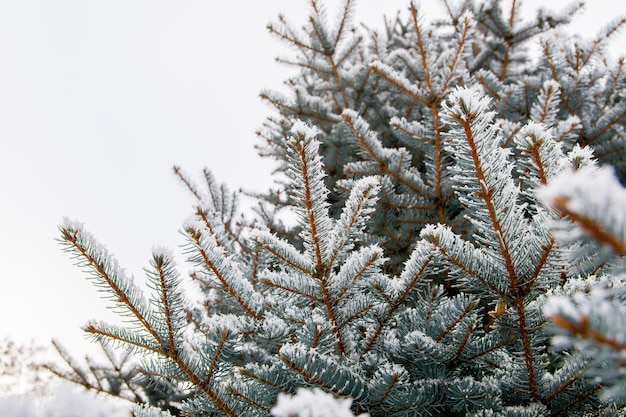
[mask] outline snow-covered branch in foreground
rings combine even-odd
[[[558,350],[572,349],[592,360],[592,365],[587,373],[602,388],[600,399],[618,404],[626,402],[626,289],[623,284],[626,277],[624,273],[626,250],[626,191],[614,174],[614,170],[608,166],[598,168],[594,163],[575,171],[565,172],[539,191],[538,197],[556,210],[564,217],[556,223],[554,230],[557,238],[571,244],[572,258],[576,263],[594,262],[594,274],[571,279],[560,288],[549,295],[544,312],[559,329],[560,334],[553,338],[553,347]],[[588,256],[598,248],[602,248],[603,257]]]
[[[626,372],[624,366],[626,362],[626,292],[622,284],[624,276],[598,278],[594,277],[571,281],[559,292],[550,296],[544,308],[544,312],[559,328],[560,334],[554,337],[552,343],[554,349],[560,351],[573,349],[592,359],[592,365],[586,375],[594,378],[598,384],[604,387],[600,396],[602,400],[618,404],[626,402]]]
[[[575,223],[576,227],[572,228],[567,225],[556,228],[557,236],[564,240],[574,240],[584,237],[588,237],[609,248],[616,254],[620,256],[626,256],[626,191],[621,185],[615,175],[612,167],[608,166],[597,167],[593,165],[574,171],[566,172],[559,176],[547,186],[538,191],[538,197],[546,204],[552,207]]]

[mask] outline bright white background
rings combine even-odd
[[[65,216],[82,221],[136,279],[143,279],[143,270],[154,244],[176,248],[183,242],[177,229],[191,212],[191,201],[172,174],[171,167],[176,163],[198,179],[202,168],[209,167],[219,180],[235,188],[262,190],[271,185],[271,164],[255,156],[255,131],[272,111],[257,97],[262,88],[279,89],[292,70],[273,62],[276,56],[288,55],[291,50],[268,34],[265,26],[282,12],[299,27],[307,16],[306,0],[223,1],[197,0],[0,0],[0,336],[45,342],[55,336],[77,351],[86,348],[80,328],[88,318],[108,319],[112,317],[92,285],[55,242],[59,222]],[[575,31],[591,37],[614,16],[626,16],[626,2],[591,1],[586,12],[576,20]],[[356,21],[380,27],[383,15],[391,16],[408,5],[408,0],[360,0]],[[531,11],[541,4],[559,8],[565,2],[528,0],[524,10]],[[611,42],[615,57],[626,54],[623,35]],[[428,14],[441,12],[434,0],[422,1]],[[338,1],[327,1],[330,18],[334,16]]]

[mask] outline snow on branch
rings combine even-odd
[[[277,404],[272,410],[272,416],[278,417],[355,417],[350,408],[353,401],[349,398],[337,398],[317,388],[310,390],[299,388],[295,395],[279,394]],[[359,417],[367,417],[369,414],[359,414]]]
[[[330,234],[331,228],[327,198],[329,192],[324,183],[325,174],[319,152],[319,141],[314,138],[321,132],[316,128],[308,126],[299,120],[292,128],[293,138],[290,144],[290,154],[291,168],[289,172],[294,191],[295,198],[301,202],[300,209],[300,221],[304,229],[303,234],[305,249],[314,255],[316,267],[322,267],[329,259],[328,244],[324,238]]]
[[[557,231],[558,236],[570,240],[574,240],[582,236],[590,237],[606,247],[619,256],[626,256],[626,201],[626,191],[618,181],[612,168],[608,166],[604,166],[597,169],[583,169],[565,172],[556,178],[548,185],[538,191],[538,197],[546,204],[552,207],[571,220],[576,225],[575,229],[559,227]]]

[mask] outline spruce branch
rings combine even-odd
[[[130,315],[140,326],[142,331],[148,332],[145,336],[138,336],[141,344],[151,344],[150,339],[158,341],[159,337],[151,321],[152,314],[148,306],[144,301],[142,291],[134,285],[119,266],[116,260],[109,255],[107,250],[88,233],[84,229],[83,225],[66,219],[64,223],[59,227],[61,232],[61,243],[67,251],[72,252],[78,261],[78,265],[86,268],[94,280],[95,284],[109,293],[119,311],[123,314]],[[96,331],[97,325],[92,324],[87,327],[89,331],[94,330],[94,333],[106,335],[107,331],[101,332]],[[114,338],[118,338],[114,331],[109,334]]]
[[[353,111],[345,111],[343,114],[344,121],[354,135],[354,139],[358,145],[363,157],[369,159],[378,166],[377,173],[388,175],[415,193],[424,197],[428,197],[427,187],[419,176],[414,170],[410,168],[411,159],[409,155],[405,153],[403,149],[385,149],[375,133],[371,131],[367,123],[363,118]],[[350,171],[350,165],[345,169]]]
[[[375,281],[374,286],[383,297],[383,304],[384,308],[377,319],[376,325],[369,336],[364,349],[362,355],[366,354],[372,350],[379,341],[380,337],[384,335],[386,329],[390,322],[396,318],[398,313],[402,311],[405,306],[410,295],[416,291],[422,286],[424,282],[428,282],[427,276],[435,271],[432,270],[433,252],[431,247],[420,242],[416,246],[410,258],[406,263],[403,271],[401,275],[398,279],[391,280],[381,277]]]
[[[338,364],[330,357],[317,351],[313,351],[300,344],[287,344],[281,347],[280,356],[284,363],[297,373],[309,384],[323,388],[326,392],[332,392],[337,395],[355,398],[357,400],[365,394],[365,381],[348,367]]]
[[[320,132],[301,123],[294,126],[295,140],[292,141],[292,153],[290,158],[293,162],[291,173],[291,178],[295,186],[295,196],[302,202],[301,221],[305,231],[303,235],[305,248],[311,254],[314,261],[314,267],[320,274],[324,274],[329,255],[327,245],[320,236],[328,236],[330,232],[330,223],[326,198],[328,191],[324,185],[322,166],[318,151],[319,143],[314,138]]]
[[[269,253],[269,254],[283,265],[292,268],[305,274],[312,274],[315,268],[315,264],[307,257],[299,252],[295,247],[285,240],[278,238],[275,234],[260,230],[262,231],[257,231],[254,238],[257,243],[259,248]]]
[[[147,271],[147,275],[155,291],[158,295],[157,304],[159,309],[160,319],[165,325],[165,334],[160,336],[160,341],[167,349],[172,350],[176,348],[177,341],[181,336],[182,328],[186,323],[186,313],[180,295],[177,291],[180,283],[173,259],[173,254],[167,250],[156,248],[153,253],[152,263],[153,271]]]
[[[539,198],[576,224],[585,235],[589,236],[596,242],[609,248],[615,254],[621,257],[626,256],[626,223],[622,212],[611,207],[623,207],[626,193],[615,177],[613,169],[609,167],[596,168],[592,166],[587,169],[580,169],[574,172],[565,172],[547,186],[539,191]],[[561,238],[569,239],[576,238],[577,234],[573,231],[568,234],[560,233]]]
[[[249,281],[245,279],[237,263],[228,257],[224,249],[218,245],[215,236],[201,224],[192,223],[185,226],[184,230],[188,238],[190,248],[193,252],[190,260],[207,274],[205,279],[198,275],[199,280],[209,287],[213,287],[210,281],[214,279],[220,290],[236,301],[236,303],[253,317],[257,319],[261,317],[261,311],[263,303],[263,296],[254,289]]]

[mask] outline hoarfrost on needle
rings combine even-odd
[[[301,134],[307,137],[313,138],[319,134],[320,130],[316,127],[311,127],[306,124],[300,120],[297,120],[292,127],[291,132],[296,135]]]

